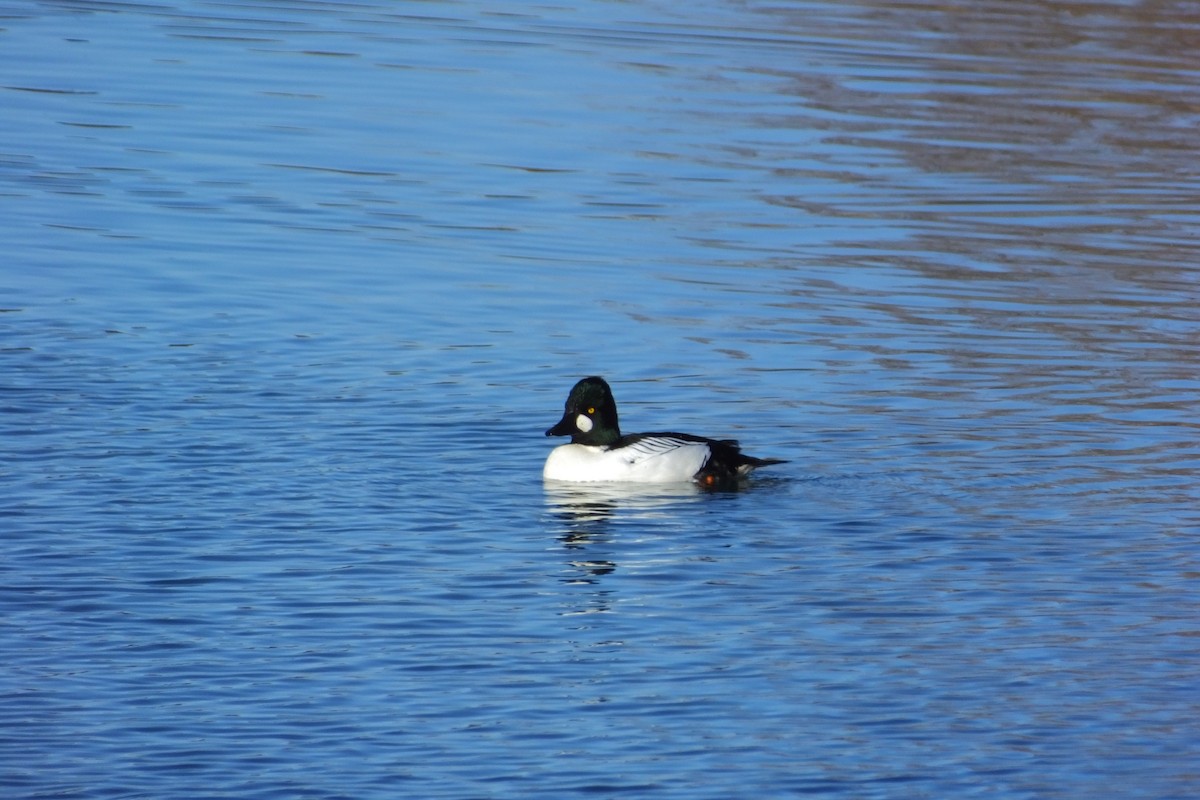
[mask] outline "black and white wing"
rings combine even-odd
[[[697,470],[706,463],[711,452],[708,440],[687,434],[665,433],[632,434],[622,438],[611,449],[617,451],[631,465],[637,465],[654,460],[662,459],[671,460],[685,458],[689,462],[698,463]]]

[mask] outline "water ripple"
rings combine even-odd
[[[420,8],[374,3],[174,6],[57,1],[26,6],[5,21],[6,152],[0,155],[6,261],[0,268],[1,464],[0,774],[12,797],[529,797],[954,796],[1189,797],[1195,770],[1197,387],[1195,15],[1180,5],[983,2],[967,7],[888,2],[759,6],[588,3],[502,12],[473,3]],[[573,380],[597,372],[614,381],[627,430],[676,429],[739,440],[791,462],[739,492],[542,485],[545,437]]]

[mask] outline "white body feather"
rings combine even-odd
[[[648,483],[666,483],[691,481],[709,459],[710,449],[706,443],[668,437],[652,436],[613,450],[607,447],[570,444],[559,446],[552,451],[546,461],[543,473],[545,479],[574,482],[625,481]]]

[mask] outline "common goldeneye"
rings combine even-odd
[[[728,487],[755,468],[786,462],[779,459],[760,459],[743,454],[735,440],[715,440],[688,434],[666,432],[620,435],[617,408],[611,389],[604,379],[595,376],[582,379],[573,387],[567,399],[562,420],[545,432],[547,436],[571,436],[571,443],[556,447],[547,458],[543,474],[545,479],[576,482],[626,481],[648,483],[663,483],[693,481],[707,487]]]

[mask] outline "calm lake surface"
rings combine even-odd
[[[0,14],[0,653],[0,785],[6,798],[962,798],[1195,798],[1200,781],[1200,7],[1172,2],[602,2],[62,2],[7,2]],[[612,381],[627,431],[673,429],[740,440],[752,455],[790,459],[738,493],[544,486],[540,473],[568,388],[589,373]]]

